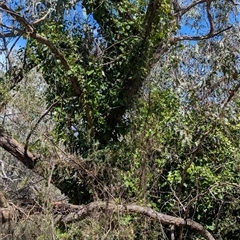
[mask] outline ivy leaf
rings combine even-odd
[[[94,70],[88,70],[90,71],[86,71],[87,76],[89,76],[93,74],[94,72]]]

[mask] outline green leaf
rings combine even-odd
[[[93,74],[94,72],[94,70],[88,70],[90,71],[86,71],[87,76],[89,76]]]

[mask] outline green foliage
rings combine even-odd
[[[190,218],[200,223],[220,239],[240,239],[239,226],[239,185],[240,156],[239,151],[240,123],[239,106],[239,31],[234,29],[227,35],[221,32],[214,37],[196,42],[173,42],[173,36],[180,28],[177,14],[183,14],[181,22],[185,23],[184,27],[195,27],[194,31],[202,33],[205,29],[200,12],[206,12],[210,27],[218,20],[217,26],[226,25],[231,9],[228,2],[211,2],[211,9],[206,9],[206,4],[197,4],[184,11],[175,11],[173,1],[117,0],[98,1],[94,0],[75,1],[59,0],[54,7],[51,1],[46,1],[45,6],[52,11],[40,24],[33,25],[38,33],[49,40],[61,53],[61,57],[48,47],[33,39],[28,39],[27,50],[24,60],[27,64],[36,66],[46,82],[47,86],[43,85],[35,80],[37,86],[19,88],[17,93],[22,95],[17,104],[9,106],[11,114],[14,108],[21,112],[28,111],[21,123],[19,138],[24,141],[28,126],[34,125],[42,111],[31,106],[31,99],[39,98],[32,104],[38,106],[46,100],[47,108],[57,101],[48,116],[50,127],[46,134],[34,135],[28,150],[38,151],[52,163],[42,164],[48,172],[51,167],[51,181],[66,194],[70,202],[76,204],[87,204],[92,201],[104,200],[116,202],[120,204],[133,203],[151,207],[160,212],[186,219]],[[49,228],[50,233],[57,239],[101,238],[110,239],[159,239],[170,238],[170,227],[159,227],[159,223],[135,214],[108,213],[104,214],[97,212],[80,222],[61,228]],[[175,226],[175,239],[203,239],[195,233]],[[5,78],[0,83],[0,101],[5,104],[9,97]],[[23,8],[18,8],[19,14],[28,16]],[[42,16],[39,9],[32,18]],[[51,148],[45,143],[46,139],[51,139]],[[208,15],[213,11],[212,20]],[[205,39],[210,37],[212,28],[210,32]],[[69,159],[63,159],[69,155]]]
[[[118,141],[119,136],[125,133],[130,120],[124,115],[126,110],[130,108],[140,89],[145,78],[149,72],[152,55],[156,44],[173,30],[166,25],[172,20],[169,2],[162,2],[153,17],[149,16],[153,11],[145,1],[123,1],[119,2],[113,1],[104,1],[99,6],[98,1],[83,1],[83,9],[87,14],[92,15],[94,19],[89,22],[85,16],[82,22],[64,20],[54,21],[50,19],[39,26],[37,30],[59,48],[70,65],[70,70],[65,71],[59,60],[55,59],[46,46],[42,46],[31,40],[28,46],[28,55],[32,62],[38,65],[50,87],[47,93],[47,100],[49,104],[59,97],[63,98],[58,108],[54,109],[55,120],[57,124],[55,131],[57,137],[70,147],[70,151],[87,155],[88,151],[92,149],[92,144],[99,142],[102,148],[110,141],[114,142]],[[69,81],[72,76],[77,80],[82,96],[76,96]]]

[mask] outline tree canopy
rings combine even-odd
[[[237,2],[213,0],[183,1],[173,0],[138,0],[126,1],[107,0],[97,1],[93,0],[19,1],[10,0],[0,2],[1,21],[0,26],[1,52],[3,57],[1,61],[0,95],[1,109],[0,145],[2,149],[0,206],[1,222],[14,223],[16,227],[12,237],[21,239],[21,230],[28,239],[36,238],[34,227],[29,228],[26,216],[31,215],[35,218],[40,211],[42,218],[40,228],[48,227],[48,231],[40,231],[38,239],[96,239],[165,239],[236,239],[240,236],[239,227],[239,170],[240,166],[239,149],[240,121],[239,110],[239,7]],[[58,201],[59,196],[65,200]]]

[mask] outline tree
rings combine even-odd
[[[0,136],[0,146],[38,175],[50,180],[74,204],[82,204],[87,206],[75,206],[67,204],[54,205],[58,211],[61,207],[77,214],[65,214],[55,222],[65,223],[88,216],[89,212],[103,208],[144,214],[172,227],[165,229],[167,235],[182,239],[184,234],[190,239],[194,238],[193,234],[186,231],[185,227],[189,227],[200,232],[207,239],[213,239],[212,235],[194,220],[199,221],[217,234],[235,238],[239,236],[238,230],[229,231],[227,222],[223,221],[221,208],[226,208],[230,222],[238,221],[227,201],[234,200],[232,205],[237,206],[238,168],[234,164],[237,160],[239,126],[237,113],[238,101],[236,96],[239,88],[238,77],[238,43],[235,37],[238,29],[229,25],[235,23],[234,14],[238,9],[235,3],[230,1],[195,1],[183,4],[177,1],[149,1],[68,1],[25,3],[0,4],[3,17],[1,25],[3,50],[6,54],[6,62],[1,83],[2,104],[5,110],[5,114]],[[23,91],[23,83],[28,77],[31,69],[32,80],[26,83],[32,89],[30,93],[39,95],[42,102],[46,101],[46,109],[34,108],[38,103],[34,101],[31,117],[23,119],[21,132],[16,131],[5,118],[6,114],[11,114],[17,106],[12,103],[13,95]],[[9,49],[7,45],[8,37],[23,36],[27,42],[26,46],[17,53],[19,59],[13,62],[10,56],[13,48]],[[162,215],[152,209],[126,204],[130,201],[149,205],[156,210],[163,210],[171,215]],[[131,221],[141,238],[150,235],[140,231],[130,213]],[[156,224],[147,223],[146,219],[138,226],[154,229]],[[184,30],[193,27],[195,35],[185,35]],[[161,237],[163,233],[152,233],[151,238]],[[199,40],[199,43],[187,42],[183,40]],[[8,220],[8,215],[2,213],[3,219]],[[40,82],[32,79],[39,75]],[[37,129],[46,129],[43,134]],[[28,93],[20,97],[26,99]],[[116,200],[124,201],[123,205]]]

